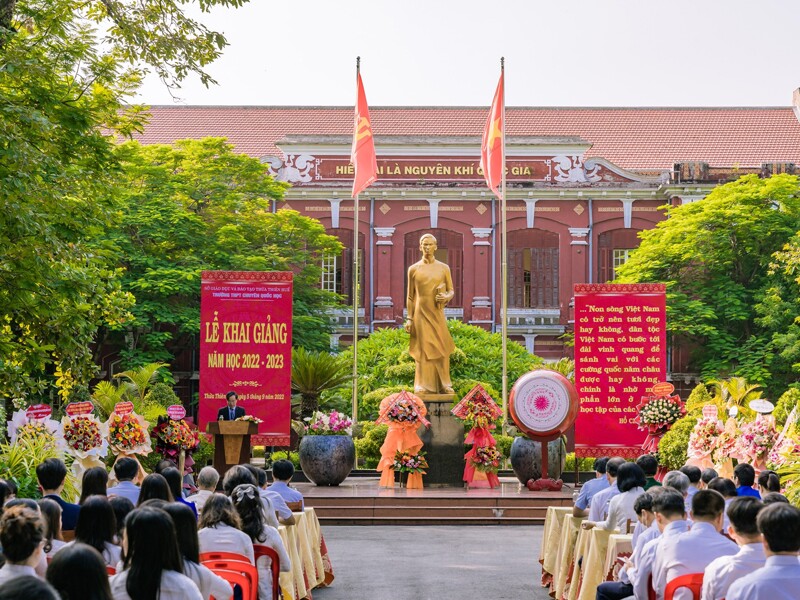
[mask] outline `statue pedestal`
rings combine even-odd
[[[455,394],[416,394],[424,400],[427,410],[427,419],[432,423],[430,428],[420,427],[418,433],[424,444],[423,450],[426,454],[429,465],[427,472],[423,479],[426,486],[450,486],[463,487],[464,456],[465,452],[464,443],[465,434],[463,424],[450,413],[455,399]]]

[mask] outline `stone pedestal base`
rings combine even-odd
[[[425,485],[438,486],[450,486],[463,487],[464,453],[464,440],[465,434],[463,424],[450,413],[453,405],[454,394],[435,394],[423,395],[418,395],[424,399],[428,411],[427,418],[432,423],[429,429],[421,427],[418,433],[424,444],[423,450],[426,454],[429,465],[424,481]]]

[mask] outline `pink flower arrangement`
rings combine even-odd
[[[690,458],[697,458],[709,456],[716,450],[719,437],[724,431],[722,424],[716,417],[704,417],[697,422],[689,438],[688,453]]]
[[[349,417],[334,410],[327,414],[319,411],[315,412],[313,416],[305,419],[308,423],[306,430],[306,435],[351,435],[353,422]]]
[[[767,419],[761,418],[741,426],[741,435],[738,439],[737,444],[737,450],[744,460],[749,462],[762,461],[766,458],[773,446],[777,437],[777,432],[771,419]]]
[[[401,398],[390,406],[385,415],[385,419],[391,422],[406,423],[416,423],[420,421],[420,415],[416,405],[410,398]]]

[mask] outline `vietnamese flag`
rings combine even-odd
[[[353,198],[377,180],[377,161],[368,106],[360,73],[357,70],[357,99],[355,109],[354,131],[351,158],[351,163],[354,167],[355,174],[352,194]]]
[[[503,144],[504,124],[504,75],[502,71],[490,110],[482,140],[480,165],[489,188],[500,198],[501,194],[500,190],[504,166]]]

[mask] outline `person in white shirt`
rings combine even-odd
[[[195,504],[198,513],[202,513],[202,508],[209,496],[215,492],[220,476],[217,470],[210,466],[205,466],[199,473],[197,479],[198,491],[194,494],[186,498],[186,500]]]
[[[23,575],[12,579],[2,585],[2,596],[3,600],[61,600],[61,597],[55,589],[48,583],[34,576],[28,575]]]
[[[714,469],[709,467],[702,470],[700,484],[698,484],[698,489],[707,489],[710,481],[715,478],[719,476],[717,471]]]
[[[45,540],[44,551],[47,558],[51,558],[56,552],[65,546],[67,542],[62,539],[61,528],[61,508],[57,503],[50,499],[46,498],[41,498],[38,503],[41,515],[45,525]]]
[[[75,540],[67,545],[77,542],[84,543],[96,549],[103,557],[107,565],[116,568],[121,559],[121,547],[115,544],[117,530],[115,514],[108,499],[104,496],[95,495],[87,497],[81,508],[75,531]]]
[[[606,517],[609,504],[612,498],[619,494],[619,490],[616,481],[618,471],[621,465],[626,463],[625,459],[618,457],[614,457],[607,462],[606,469],[606,477],[609,484],[609,487],[596,493],[591,501],[588,520],[594,522],[603,521]]]
[[[732,501],[738,497],[738,495],[735,484],[732,480],[725,478],[718,477],[711,480],[707,485],[707,489],[715,490],[721,494],[725,500],[725,513],[723,519],[723,531],[727,531],[730,523],[727,513],[727,511]]]
[[[800,520],[800,510],[786,503],[778,502],[765,507],[758,515],[757,526],[762,535],[766,559],[765,566],[733,582],[728,591],[727,600],[797,600],[800,596]]]
[[[690,530],[664,545],[663,552],[655,559],[653,585],[658,600],[664,599],[664,590],[668,582],[684,574],[702,573],[711,561],[722,556],[732,556],[739,551],[735,543],[720,533],[725,505],[723,496],[714,490],[699,490],[693,496],[691,517],[693,522]],[[676,600],[692,600],[692,594],[688,588],[679,588],[672,597]]]
[[[11,579],[27,575],[37,577],[35,568],[43,557],[43,549],[45,541],[44,528],[44,523],[39,513],[26,505],[19,505],[6,509],[0,520],[0,543],[6,562],[0,570],[0,587]]]
[[[619,467],[616,483],[620,493],[610,500],[607,519],[599,522],[586,521],[582,522],[582,528],[589,529],[596,527],[607,530],[616,530],[622,533],[627,533],[627,523],[636,521],[637,516],[633,508],[636,499],[644,493],[643,487],[646,483],[646,478],[642,469],[634,463],[625,463]]]
[[[730,520],[730,524],[727,530],[730,536],[740,547],[739,552],[733,556],[725,556],[717,558],[706,567],[703,580],[702,595],[702,600],[720,600],[726,598],[728,589],[732,582],[749,573],[764,566],[766,558],[757,525],[757,515],[764,506],[762,502],[753,497],[742,497],[733,499],[726,512]]]
[[[116,496],[128,498],[134,506],[138,503],[140,488],[133,481],[139,476],[140,470],[140,465],[137,460],[129,457],[120,457],[114,465],[114,475],[119,483],[113,487],[107,489],[107,496],[111,497]]]
[[[683,495],[674,489],[664,486],[661,492],[653,496],[653,512],[655,513],[656,523],[661,535],[645,543],[633,569],[628,571],[629,576],[636,600],[647,600],[649,596],[649,586],[657,558],[665,543],[687,531],[688,525],[685,519],[685,505]]]
[[[241,530],[241,521],[231,502],[230,498],[222,494],[214,493],[207,499],[199,523],[199,529],[198,533],[200,553],[211,552],[230,552],[242,555],[255,565],[255,560],[252,542],[249,536]]]
[[[131,512],[126,520],[123,536],[123,546],[125,555],[123,570],[112,577],[110,581],[110,587],[114,600],[130,600],[134,598],[157,598],[161,600],[203,600],[196,584],[183,573],[183,563],[178,547],[174,525],[169,515],[163,510],[151,507],[140,507]]]
[[[578,496],[573,507],[573,517],[587,517],[589,513],[588,509],[594,496],[601,491],[609,487],[609,483],[606,475],[606,468],[609,458],[607,457],[602,457],[595,460],[593,466],[595,473],[595,479],[588,481],[582,485]]]
[[[263,469],[250,465],[246,465],[256,477],[260,495],[262,499],[269,499],[270,502],[280,523],[286,525],[293,525],[296,521],[291,510],[284,499],[278,492],[268,488],[268,481],[267,472]]]
[[[48,582],[55,588],[64,600],[80,599],[93,600],[106,600],[111,597],[106,561],[97,550],[83,543],[74,543],[61,550],[54,556],[47,569],[46,577]]]
[[[700,468],[692,465],[685,465],[679,469],[683,473],[689,478],[689,486],[687,490],[686,505],[687,514],[691,511],[691,502],[694,495],[701,487],[702,472]]]

